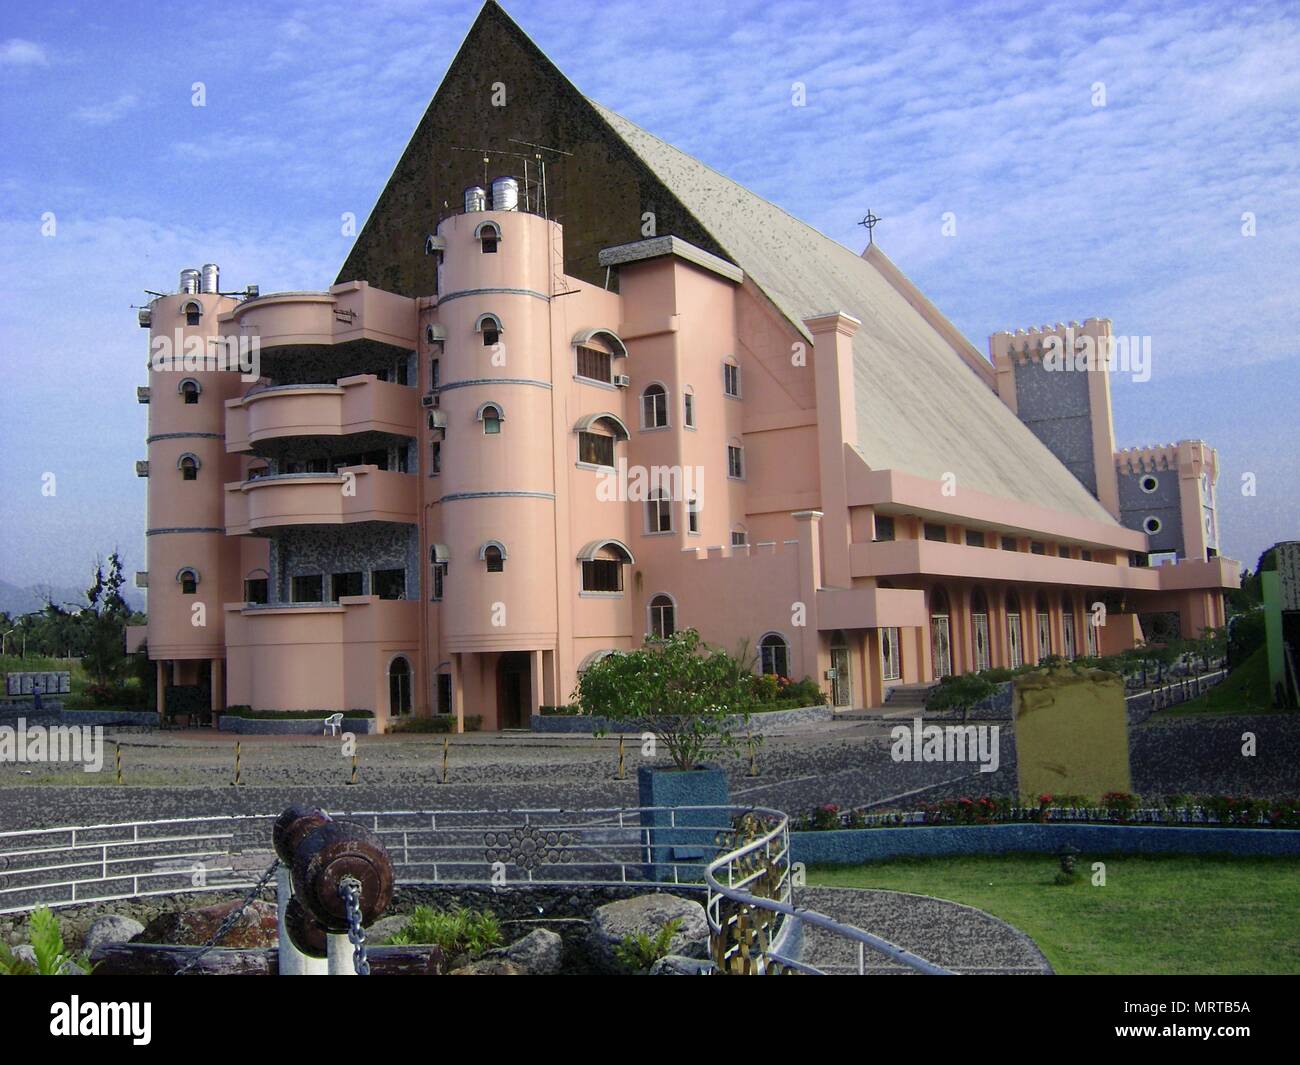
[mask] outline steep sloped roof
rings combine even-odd
[[[872,469],[898,469],[932,479],[955,473],[958,485],[1115,525],[1114,518],[976,375],[938,331],[904,297],[873,262],[878,250],[863,258],[736,183],[592,100],[599,114],[790,321],[807,336],[802,319],[840,309],[863,321],[853,341],[859,452]]]

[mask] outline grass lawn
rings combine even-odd
[[[1078,883],[1064,888],[1052,883],[1058,865],[1052,856],[1013,855],[899,860],[862,866],[815,866],[808,870],[809,885],[887,889],[929,895],[970,905],[994,914],[1031,936],[1060,974],[1300,974],[1300,859],[1253,859],[1166,857],[1105,859],[1106,886],[1092,887],[1090,868],[1095,858],[1080,856]]]
[[[1175,716],[1209,713],[1219,714],[1232,713],[1273,713],[1284,712],[1273,707],[1269,687],[1267,648],[1261,647],[1254,652],[1221,683],[1197,698],[1160,712],[1156,716],[1166,715]]]

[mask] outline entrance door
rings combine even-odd
[[[972,615],[976,670],[988,670],[991,664],[989,622],[987,613],[978,613]]]
[[[832,684],[833,706],[852,706],[851,666],[849,649],[842,633],[837,632],[833,638],[830,651],[831,655],[831,666],[834,673]]]
[[[527,718],[531,711],[531,656],[526,652],[508,652],[501,655],[498,662],[497,677],[498,720],[500,729],[526,729],[529,723]]]
[[[952,674],[950,634],[950,620],[948,615],[932,615],[931,622],[932,634],[932,660],[935,680]]]
[[[1038,621],[1038,661],[1040,662],[1051,654],[1050,615],[1045,611],[1040,609],[1037,615]]]
[[[1021,618],[1019,612],[1007,615],[1008,645],[1009,659],[1008,664],[1011,669],[1017,668],[1023,664],[1023,652]]]

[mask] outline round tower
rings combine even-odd
[[[237,304],[234,298],[220,294],[217,266],[208,263],[202,270],[182,270],[179,292],[155,298],[139,318],[150,329],[147,456],[148,654],[158,665],[159,710],[164,710],[166,685],[196,686],[200,705],[220,705],[222,686],[222,661],[225,656],[223,602],[238,592],[238,544],[225,536],[223,484],[239,477],[239,458],[224,451],[225,401],[241,393],[239,366],[229,371],[224,347],[211,343],[219,334],[218,318]],[[182,698],[177,707],[193,705]]]

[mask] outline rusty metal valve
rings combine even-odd
[[[303,954],[309,957],[320,959],[327,957],[328,948],[327,929],[313,916],[307,912],[298,897],[289,899],[285,910],[284,923],[285,929],[294,947]]]
[[[303,835],[293,849],[292,876],[295,898],[301,901],[303,908],[331,933],[345,933],[349,931],[347,904],[339,889],[344,880],[351,878],[359,884],[361,921],[363,925],[370,925],[387,907],[393,895],[393,870],[391,860],[378,837],[363,826],[349,822],[327,821]]]
[[[331,820],[325,812],[319,809],[299,804],[290,806],[279,815],[273,825],[272,836],[274,850],[281,862],[287,866],[292,867],[297,847],[310,832]]]

